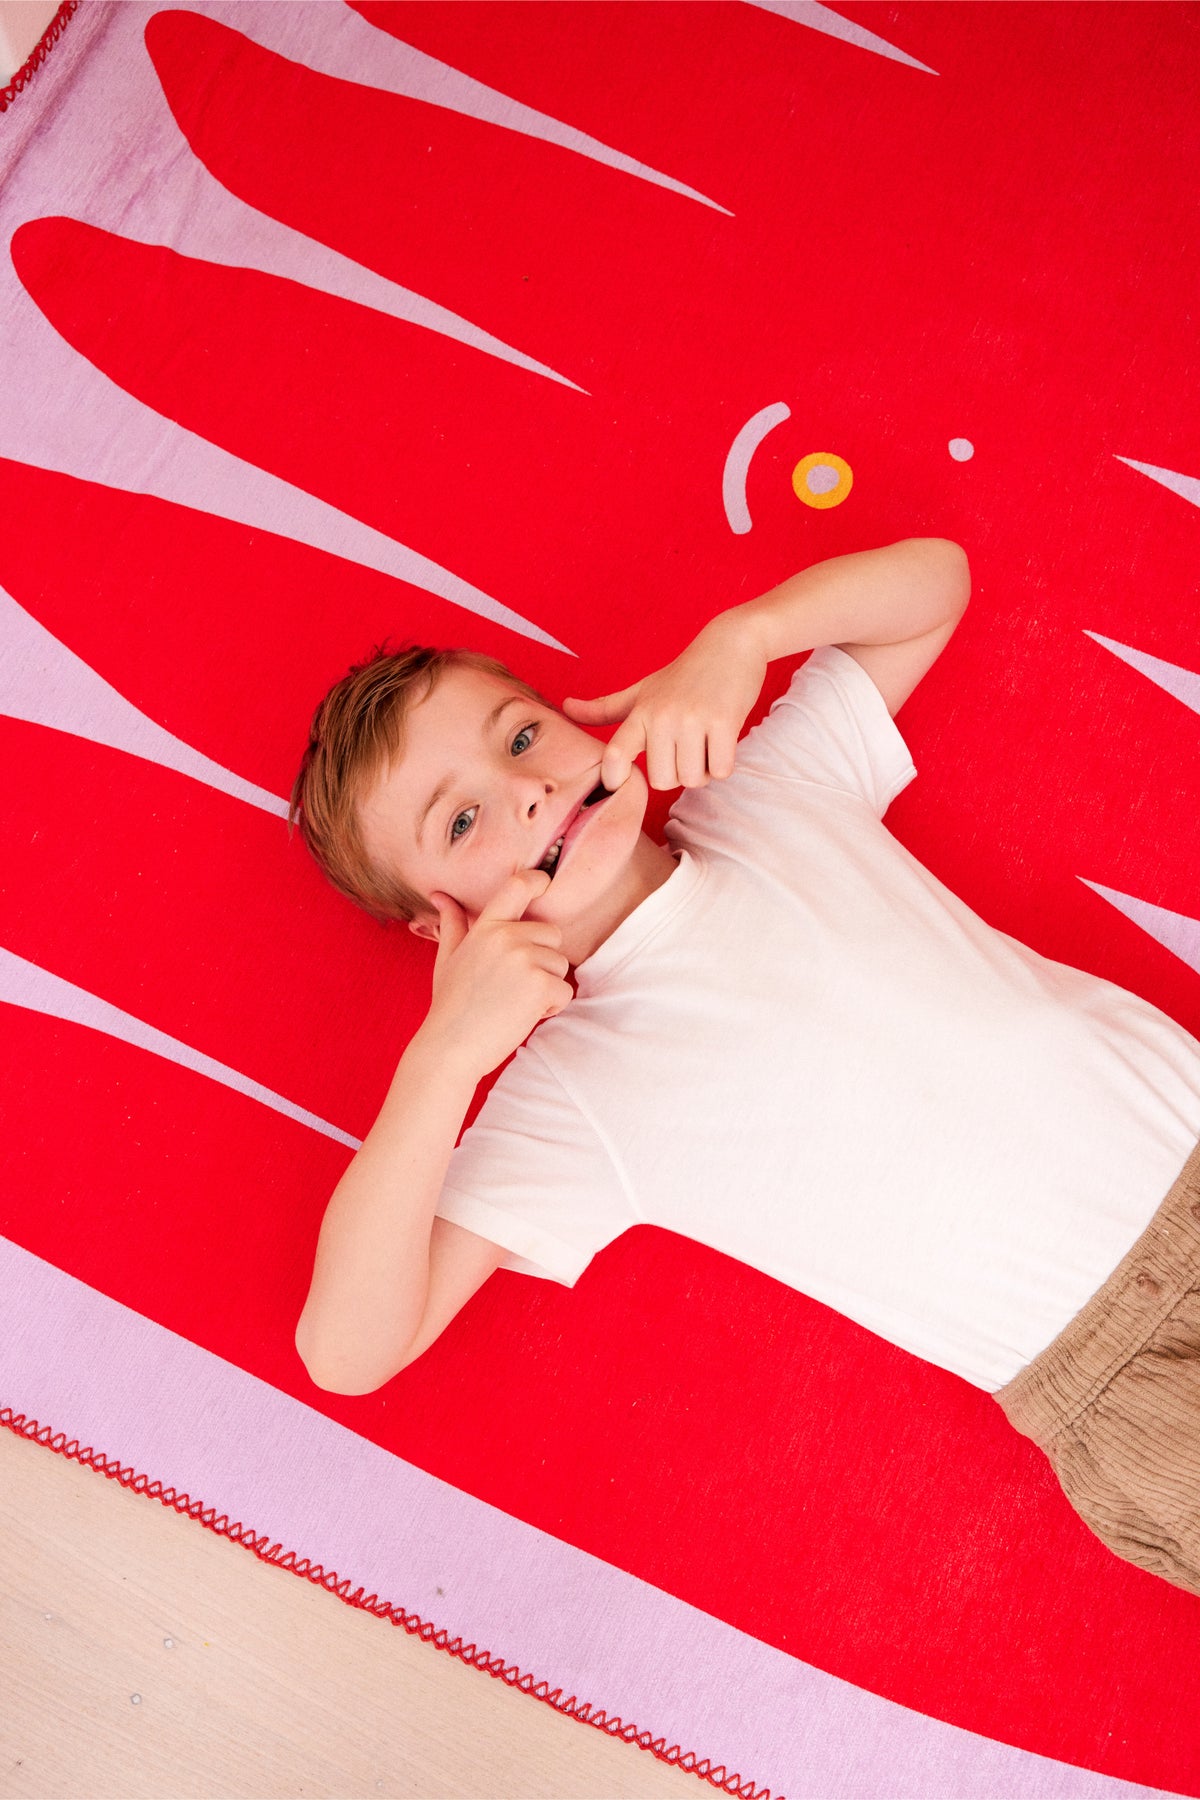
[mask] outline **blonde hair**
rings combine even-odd
[[[357,809],[379,771],[402,750],[404,719],[412,706],[424,700],[447,669],[466,666],[502,678],[531,699],[545,706],[551,703],[499,661],[470,650],[455,648],[440,650],[411,644],[389,653],[386,642],[332,686],[314,713],[309,740],[292,791],[288,815],[289,838],[298,819],[302,838],[333,887],[384,923],[409,920],[433,909],[427,899],[394,872],[379,868],[366,855]]]

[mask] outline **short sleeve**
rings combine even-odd
[[[597,1252],[638,1221],[598,1134],[532,1043],[523,1046],[494,1084],[476,1118],[453,1153],[436,1207],[437,1214],[504,1247],[510,1254],[500,1266],[572,1287]]]
[[[878,819],[917,772],[907,746],[878,688],[859,662],[835,645],[816,648],[794,675],[786,692],[774,702],[765,720],[748,734],[738,749],[738,765],[762,774],[787,776],[848,792],[866,801]]]

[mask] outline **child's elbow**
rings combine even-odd
[[[301,1359],[314,1386],[325,1392],[344,1396],[359,1397],[375,1392],[384,1386],[391,1376],[377,1377],[365,1380],[345,1370],[331,1369],[327,1370],[318,1364],[314,1365],[307,1362]]]
[[[971,575],[968,555],[963,546],[950,539],[937,539],[946,567],[946,577],[948,589],[956,612],[961,614],[966,608],[971,596]]]
[[[936,606],[944,614],[936,623],[952,618],[956,621],[965,610],[971,594],[971,578],[969,561],[964,547],[955,541],[940,537],[915,537],[902,542],[911,565],[910,577],[914,587],[920,589],[922,607]]]
[[[329,1356],[320,1347],[314,1345],[301,1326],[297,1328],[295,1342],[298,1355],[313,1385],[325,1392],[352,1397],[358,1397],[378,1391],[399,1371],[399,1367],[383,1373],[376,1370],[369,1374],[354,1365],[343,1356]]]

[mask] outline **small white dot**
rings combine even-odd
[[[169,1637],[164,1640],[164,1648],[170,1649],[174,1647],[174,1642],[173,1638]]]
[[[948,447],[950,456],[958,462],[964,462],[970,460],[974,455],[974,446],[970,441],[964,438],[957,438],[950,440]]]
[[[141,1695],[136,1693],[131,1696],[131,1703],[134,1705],[141,1705]]]
[[[45,1613],[43,1616],[46,1621],[52,1621],[53,1617],[53,1613]]]

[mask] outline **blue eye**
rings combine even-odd
[[[516,754],[524,753],[516,751],[516,746],[522,738],[530,738],[531,740],[536,729],[536,725],[529,725],[516,735],[518,736],[513,740],[512,752]]]

